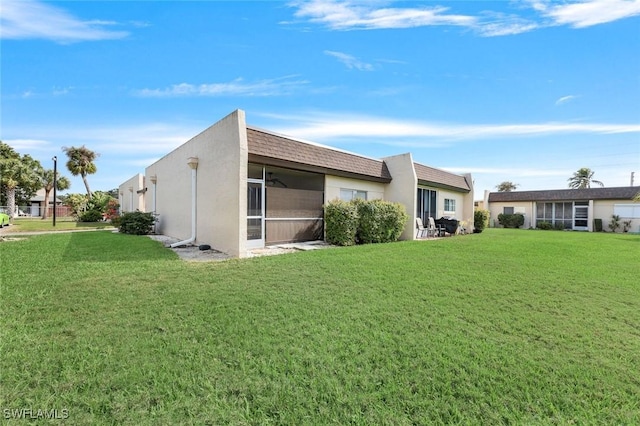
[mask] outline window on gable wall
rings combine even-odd
[[[344,201],[350,201],[354,199],[358,198],[366,200],[367,198],[367,193],[368,192],[359,190],[351,189],[342,189],[341,187],[340,192],[340,199]]]
[[[455,214],[456,209],[455,200],[453,199],[446,199],[445,197],[444,204],[444,211],[447,212],[454,212]]]

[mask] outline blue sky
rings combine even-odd
[[[245,110],[250,125],[377,158],[411,151],[415,161],[458,173],[473,173],[477,199],[506,179],[519,184],[519,190],[565,188],[573,171],[589,166],[607,187],[629,185],[632,171],[640,185],[640,0],[546,1],[255,1],[208,1],[186,2],[156,1],[80,1],[50,2],[1,0],[1,139],[22,154],[30,154],[52,169],[52,156],[58,155],[65,176],[63,146],[85,146],[99,153],[97,173],[88,177],[92,190],[110,190],[237,108]],[[80,178],[72,178],[71,192],[85,192]]]

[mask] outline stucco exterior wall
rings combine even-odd
[[[489,227],[499,227],[498,220],[498,215],[503,213],[505,207],[514,207],[514,213],[520,213],[524,214],[524,224],[520,229],[527,229],[530,227],[535,227],[535,202],[528,201],[524,202],[515,202],[512,201],[508,202],[498,202],[488,203],[490,215],[489,222]]]
[[[384,200],[401,203],[405,206],[408,219],[403,232],[400,238],[402,240],[412,240],[416,238],[416,215],[417,187],[418,181],[413,164],[413,160],[410,153],[398,155],[384,158],[390,173],[393,178],[391,182],[385,186]]]
[[[145,211],[145,193],[140,191],[144,191],[145,187],[145,177],[141,174],[137,174],[120,185],[118,189],[119,197],[120,213],[140,211]]]
[[[347,189],[363,191],[367,191],[367,199],[371,200],[384,198],[385,187],[385,183],[372,182],[361,180],[335,176],[325,175],[325,203],[340,198],[340,189]]]
[[[243,110],[236,110],[147,168],[145,172],[147,177],[156,176],[155,192],[156,212],[159,216],[158,232],[166,235],[185,240],[191,237],[192,197],[192,172],[186,161],[191,157],[198,157],[197,179],[196,244],[210,244],[214,249],[239,257],[246,256],[246,215],[247,171],[248,157],[245,114]],[[147,207],[152,210],[153,192],[146,199]]]
[[[597,218],[602,219],[603,230],[607,232],[611,232],[609,225],[611,221],[612,215],[614,215],[614,205],[619,204],[629,205],[634,203],[630,200],[625,200],[622,199],[618,200],[593,200],[593,219]],[[620,219],[620,228],[618,228],[617,232],[622,232],[622,222],[624,221],[631,220],[630,232],[640,232],[640,219],[621,216]]]

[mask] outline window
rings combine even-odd
[[[510,215],[514,214],[514,207],[504,207],[503,210],[503,214],[508,215]]]
[[[634,219],[640,218],[640,204],[614,204],[614,214],[619,216],[625,219]]]
[[[446,199],[445,197],[444,204],[444,208],[445,212],[454,212],[454,214],[456,210],[455,201],[454,199]]]
[[[367,198],[367,193],[368,192],[359,190],[351,189],[340,189],[340,199],[344,201],[350,201],[354,199],[358,198],[366,200]]]

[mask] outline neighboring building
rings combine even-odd
[[[44,205],[46,192],[45,189],[39,189],[36,193],[29,201],[31,204],[24,209],[21,206],[15,213],[20,216],[25,216],[40,217],[44,212]],[[51,191],[47,208],[52,212],[54,202],[53,195],[53,191]],[[59,206],[61,205],[61,200],[56,198],[56,205]]]
[[[143,175],[137,174],[119,186],[119,197],[120,213],[140,211],[145,211],[145,199],[144,195],[146,191],[145,186],[145,179]]]
[[[524,228],[536,227],[537,223],[544,221],[554,224],[562,223],[564,229],[588,231],[594,231],[594,219],[602,219],[603,230],[608,230],[612,215],[619,215],[622,221],[631,220],[631,231],[640,232],[640,203],[634,203],[632,199],[640,190],[640,186],[630,187],[624,187],[575,189],[528,191],[496,192],[485,192],[485,204],[490,212],[491,226],[498,226],[497,218],[500,213],[522,213],[525,218]]]
[[[137,209],[136,194],[144,201],[144,211],[158,214],[157,233],[184,239],[181,243],[209,244],[216,249],[234,256],[244,257],[249,249],[277,243],[323,239],[324,233],[323,209],[324,203],[337,198],[347,200],[354,198],[381,199],[402,203],[410,216],[401,239],[414,239],[416,218],[451,216],[460,219],[469,229],[473,223],[473,191],[471,175],[458,175],[415,163],[410,153],[375,159],[324,146],[287,137],[246,125],[244,111],[237,110],[148,167],[144,176],[138,175],[119,186],[121,205],[126,212],[133,206]]]

